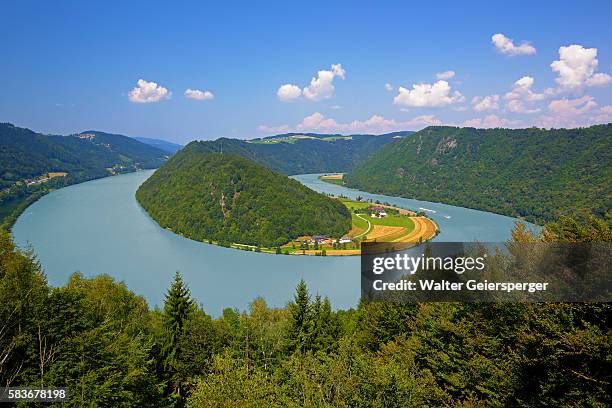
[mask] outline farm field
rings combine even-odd
[[[327,175],[323,175],[319,177],[321,180],[330,183],[334,184],[343,185],[344,183],[343,178],[343,174],[331,174]]]
[[[357,201],[341,198],[342,203],[351,211],[352,219],[352,227],[340,244],[340,237],[326,237],[320,240],[316,240],[311,237],[300,237],[295,241],[284,246],[283,249],[287,250],[290,254],[338,256],[351,255],[359,255],[361,242],[393,242],[404,243],[410,246],[434,238],[438,231],[438,227],[432,220],[424,216],[417,216],[414,212],[388,205],[361,201]]]

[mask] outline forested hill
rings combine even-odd
[[[206,141],[192,142],[189,147],[204,152],[220,152],[239,155],[245,157],[263,165],[270,169],[287,175],[308,173],[345,172],[364,161],[384,145],[400,138],[410,136],[413,132],[405,131],[379,135],[354,135],[348,136],[292,133],[248,141],[233,139],[221,138],[214,141]]]
[[[237,155],[202,152],[197,144],[190,144],[174,156],[151,176],[137,191],[136,197],[151,217],[164,227],[199,241],[211,240],[223,244],[238,243],[271,247],[283,244],[301,235],[325,234],[339,237],[351,228],[351,217],[345,206],[339,201],[314,192],[298,182]]]
[[[514,216],[521,216],[531,221],[540,222],[553,219],[562,214],[584,215],[591,212],[601,215],[610,210],[612,202],[612,124],[575,129],[484,129],[445,127],[429,127],[416,133],[412,137],[399,140],[385,146],[344,178],[348,186],[372,192],[451,204]]]
[[[44,135],[24,128],[20,128],[3,122],[0,126],[0,187],[10,186],[16,182],[28,178],[35,178],[50,172],[66,172],[72,175],[77,174],[86,174],[90,176],[100,176],[108,174],[106,169],[115,166],[119,169],[124,168],[154,168],[162,164],[166,159],[167,153],[159,149],[139,142],[125,136],[108,134],[100,132],[85,132],[79,135],[65,136]]]

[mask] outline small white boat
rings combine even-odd
[[[420,206],[419,210],[427,212],[430,212],[435,214],[437,212],[434,210],[429,209],[421,207]]]
[[[451,219],[451,216],[446,215],[442,217],[446,218],[444,219]]]

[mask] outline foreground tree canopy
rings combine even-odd
[[[268,407],[305,407],[554,406],[610,406],[612,373],[610,332],[611,304],[562,304],[362,303],[354,310],[333,310],[328,300],[310,293],[302,281],[287,308],[270,309],[262,298],[253,300],[249,311],[227,309],[215,320],[202,311],[178,272],[169,286],[163,308],[151,310],[143,299],[106,275],[90,278],[75,273],[64,287],[51,288],[32,254],[16,250],[8,234],[0,232],[0,386],[68,386],[70,398],[67,406],[132,407],[217,407],[221,406]],[[543,240],[610,242],[610,220],[592,219],[590,223],[581,225],[566,217],[547,227],[543,238],[536,238],[525,229],[517,228],[513,238],[518,241]]]
[[[284,244],[301,235],[313,235],[322,234],[339,237],[351,229],[351,216],[347,208],[339,201],[315,192],[296,181],[274,172],[247,159],[238,156],[216,153],[203,153],[197,149],[197,145],[188,145],[154,173],[137,191],[136,197],[151,217],[164,227],[199,241],[210,240],[220,243],[238,243],[271,247]]]

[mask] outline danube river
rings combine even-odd
[[[281,256],[229,249],[193,241],[161,228],[140,207],[134,196],[136,190],[154,171],[150,170],[96,180],[64,188],[48,194],[28,208],[19,218],[13,229],[14,240],[22,248],[32,247],[47,275],[50,284],[56,286],[64,285],[72,272],[79,271],[87,276],[106,274],[126,283],[131,290],[147,299],[150,305],[162,306],[166,290],[172,280],[175,271],[181,271],[194,297],[207,313],[217,316],[227,307],[245,310],[254,298],[261,296],[272,306],[281,307],[291,300],[296,284],[302,279],[306,280],[311,293],[329,297],[334,308],[348,308],[357,305],[360,292],[360,257]],[[300,175],[293,177],[316,191],[383,201],[409,209],[425,208],[442,229],[436,241],[506,241],[516,219],[490,213],[446,205],[371,194],[319,181],[317,175]]]

